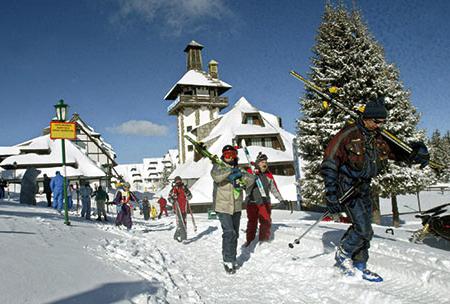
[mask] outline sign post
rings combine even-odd
[[[61,139],[62,155],[63,175],[64,211],[64,222],[66,225],[70,225],[68,214],[68,205],[67,186],[67,182],[66,178],[67,174],[66,167],[65,142],[65,139],[76,139],[76,122],[65,122],[66,118],[68,104],[64,104],[64,100],[60,100],[58,104],[55,105],[56,113],[58,121],[52,121],[50,124],[50,137],[52,140],[57,139]]]

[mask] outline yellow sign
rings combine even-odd
[[[76,139],[76,123],[74,122],[58,122],[52,121],[50,124],[50,138],[53,139]]]

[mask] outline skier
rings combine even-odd
[[[2,178],[0,176],[0,199],[3,199],[5,196],[6,181]]]
[[[103,215],[105,221],[109,221],[107,219],[105,207],[105,203],[108,199],[108,194],[103,190],[102,186],[99,186],[96,192],[95,197],[97,208],[97,214],[98,216],[97,221],[101,221],[101,215]]]
[[[46,175],[48,174],[44,174],[43,179],[43,191],[46,195],[47,203],[48,203],[48,207],[51,207],[51,202],[52,192],[50,187],[50,183],[51,179]]]
[[[152,204],[151,205],[151,216],[152,220],[155,220],[157,216],[157,211],[156,207]]]
[[[167,202],[163,197],[162,195],[158,201],[158,203],[160,207],[160,212],[158,216],[158,219],[160,219],[164,211],[166,217],[168,216],[168,212],[166,207],[167,203]]]
[[[248,173],[255,174],[255,178],[259,178],[262,183],[265,193],[261,194],[257,186],[255,181],[247,185],[247,195],[245,201],[247,205],[247,214],[248,220],[247,225],[246,242],[243,247],[248,247],[255,237],[258,221],[259,219],[259,241],[262,242],[270,240],[271,228],[271,208],[270,193],[272,193],[278,201],[283,204],[287,203],[283,199],[278,189],[273,176],[268,169],[267,156],[260,151],[255,161],[255,172],[248,168]]]
[[[372,204],[370,196],[370,187],[371,179],[378,175],[385,165],[388,158],[398,160],[421,164],[421,169],[428,164],[429,156],[426,146],[420,142],[412,143],[413,152],[408,156],[395,151],[389,142],[385,141],[381,135],[375,131],[384,123],[387,116],[387,111],[384,105],[384,98],[380,96],[379,100],[371,100],[367,104],[361,118],[354,124],[346,126],[331,139],[325,151],[321,171],[325,185],[325,197],[328,209],[331,214],[339,213],[345,211],[351,218],[352,224],[342,238],[339,246],[335,255],[336,265],[344,274],[352,276],[359,272],[365,280],[377,282],[383,281],[379,275],[367,269],[368,251],[373,234],[371,224]],[[340,204],[338,198],[354,185],[358,185],[357,194],[350,198],[344,206]]]
[[[187,223],[186,218],[186,213],[187,201],[191,199],[192,195],[189,189],[184,185],[180,176],[176,176],[171,190],[169,194],[169,199],[172,203],[174,210],[177,217],[177,227],[173,238],[180,242],[187,239],[187,234],[186,227]]]
[[[81,217],[86,217],[86,219],[90,220],[91,212],[91,196],[93,192],[92,188],[90,186],[89,182],[85,182],[84,186],[81,187],[80,192],[81,200],[82,204]]]
[[[124,183],[123,186],[124,191],[123,192],[122,196],[121,209],[116,218],[115,223],[118,226],[123,225],[129,230],[131,229],[132,225],[131,210],[130,206],[131,202],[130,201],[131,195],[129,190],[130,188],[130,184],[128,183]]]
[[[142,211],[143,209],[144,220],[148,220],[150,216],[150,203],[147,197],[148,196],[144,196],[142,202]]]
[[[238,266],[236,259],[237,249],[237,243],[239,236],[239,229],[243,198],[242,191],[237,198],[234,194],[234,189],[238,180],[243,179],[245,184],[249,184],[255,180],[254,176],[242,171],[238,167],[238,156],[236,148],[230,145],[225,145],[222,150],[221,160],[227,164],[226,168],[215,162],[211,171],[211,175],[214,181],[213,194],[213,202],[215,211],[219,218],[223,232],[222,237],[222,248],[223,264],[226,272],[231,274],[235,273]]]
[[[51,179],[50,184],[51,191],[53,192],[53,208],[57,209],[59,213],[60,212],[62,211],[63,205],[64,179],[62,175],[61,175],[59,171],[56,171],[56,176]]]

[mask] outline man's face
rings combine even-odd
[[[223,152],[223,158],[226,163],[232,163],[237,156],[237,152],[233,150],[231,150]]]
[[[263,161],[258,162],[258,166],[261,171],[262,172],[263,172],[267,171],[268,167],[268,164],[266,160],[261,160]]]
[[[378,129],[381,125],[385,123],[385,119],[368,118],[363,120],[365,127],[370,130],[374,130]]]

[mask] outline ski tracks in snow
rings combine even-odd
[[[255,241],[247,248],[240,247],[245,240],[246,217],[242,216],[240,236],[238,247],[238,260],[240,267],[235,275],[226,274],[221,263],[221,252],[222,232],[218,221],[207,220],[206,217],[197,216],[198,234],[192,234],[192,227],[188,227],[189,240],[183,244],[172,239],[174,225],[169,217],[156,223],[139,221],[130,232],[110,226],[99,227],[122,236],[119,240],[104,240],[101,247],[105,255],[119,267],[138,274],[158,287],[158,292],[149,297],[151,303],[347,303],[387,303],[391,304],[410,303],[449,303],[448,297],[450,270],[450,259],[447,251],[435,250],[428,252],[426,246],[408,243],[407,239],[409,232],[396,231],[396,237],[387,236],[384,232],[385,227],[375,227],[375,234],[370,251],[369,268],[383,276],[385,281],[381,283],[371,283],[356,277],[352,278],[345,277],[333,266],[335,247],[348,225],[322,222],[292,249],[286,245],[291,242],[315,221],[309,220],[274,220],[272,228],[274,238],[271,242],[259,244]]]

